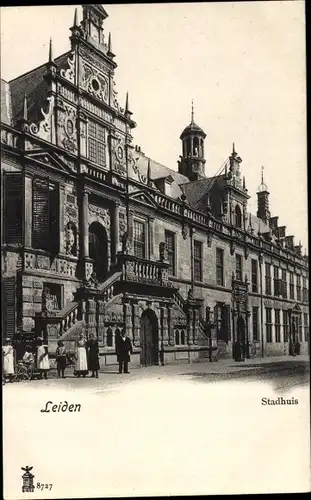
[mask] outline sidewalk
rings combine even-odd
[[[162,366],[152,366],[144,367],[130,366],[130,378],[149,377],[157,376],[161,375],[170,376],[185,374],[194,372],[199,373],[222,374],[254,370],[263,366],[280,367],[284,364],[288,367],[288,363],[301,364],[309,363],[309,356],[305,355],[300,355],[295,357],[291,356],[282,356],[246,359],[244,362],[236,362],[232,359],[222,359],[217,362],[204,361],[191,363],[183,363],[169,364]],[[99,372],[102,378],[105,374],[110,377],[114,376],[119,377],[117,365],[102,367]],[[73,368],[66,368],[66,376],[73,377]],[[56,369],[51,369],[49,373],[49,378],[56,377]]]

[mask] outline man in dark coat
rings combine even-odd
[[[99,351],[98,342],[96,338],[95,340],[93,334],[90,334],[86,345],[87,349],[88,367],[88,369],[93,372],[92,373],[91,377],[94,378],[94,377],[98,378],[98,370],[100,369],[99,360]]]
[[[120,337],[117,339],[116,344],[116,350],[117,358],[119,365],[119,373],[122,373],[122,368],[124,368],[124,373],[129,373],[128,368],[128,364],[130,361],[130,354],[132,354],[132,344],[130,338],[126,336],[125,332],[123,331]]]

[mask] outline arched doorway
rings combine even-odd
[[[158,341],[159,337],[158,330],[158,322],[157,317],[154,311],[150,309],[144,311],[141,317],[140,334],[141,356],[141,365],[146,366],[154,365],[158,364]]]
[[[98,222],[93,222],[89,228],[89,256],[93,261],[93,268],[96,274],[97,279],[101,282],[105,280],[107,276],[108,264],[108,241],[106,231],[104,227]]]

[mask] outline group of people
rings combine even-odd
[[[88,340],[82,332],[77,341],[75,355],[74,374],[78,377],[85,377],[91,371],[91,378],[98,378],[98,373],[100,368],[99,357],[100,359],[98,342],[94,335],[90,334]],[[49,370],[51,369],[47,343],[42,338],[37,338],[35,342],[35,347],[27,343],[21,361],[26,366],[31,379],[34,372],[37,372],[41,379],[47,379]],[[116,349],[117,359],[119,366],[119,373],[129,373],[128,366],[132,352],[132,344],[130,340],[123,331],[119,338],[116,339]],[[11,339],[7,338],[3,347],[3,376],[11,381],[15,375],[16,365],[16,351],[13,346]],[[65,371],[68,364],[69,354],[63,342],[60,339],[57,344],[56,354],[57,374],[58,378],[65,378]]]

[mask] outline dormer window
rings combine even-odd
[[[242,226],[242,217],[241,210],[239,206],[240,205],[236,205],[235,210],[235,226],[239,228],[243,227]]]

